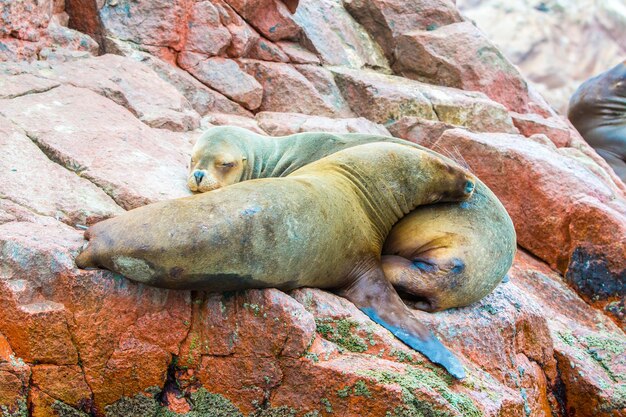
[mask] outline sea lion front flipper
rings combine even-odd
[[[412,313],[403,302],[393,287],[385,277],[382,269],[379,265],[363,274],[350,284],[340,290],[339,294],[352,302],[371,319],[388,330],[407,345],[425,355],[429,360],[442,366],[453,376],[460,379],[465,377],[465,372],[461,363]]]

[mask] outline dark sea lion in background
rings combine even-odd
[[[102,267],[119,273],[135,281],[163,288],[223,291],[273,287],[285,290],[301,287],[314,287],[334,290],[351,301],[373,320],[388,329],[398,338],[459,378],[465,376],[461,364],[411,312],[385,277],[381,265],[380,254],[385,239],[395,222],[417,206],[439,202],[465,201],[473,194],[476,178],[465,170],[430,153],[407,146],[389,143],[374,143],[338,152],[303,167],[284,178],[259,179],[240,183],[211,192],[144,206],[91,226],[85,234],[90,243],[75,261],[79,267]]]
[[[468,305],[481,299],[488,294],[500,283],[512,264],[516,248],[516,237],[513,223],[501,203],[485,184],[477,180],[474,195],[464,204],[439,204],[432,206],[420,206],[394,226],[383,247],[383,269],[389,281],[415,302],[414,306],[427,312]],[[359,134],[303,133],[282,137],[267,137],[236,127],[214,127],[203,134],[193,148],[188,183],[192,191],[204,192],[251,179],[286,176],[303,166],[339,151],[367,143],[383,142],[407,145],[441,158],[448,163],[458,167],[454,162],[428,149],[401,139],[382,136]]]
[[[626,183],[626,60],[608,71],[586,81],[579,87],[570,99],[568,117],[572,123],[584,138],[610,165],[622,181]]]

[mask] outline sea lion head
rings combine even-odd
[[[216,127],[208,130],[198,139],[192,151],[189,174],[187,180],[187,185],[191,191],[202,193],[214,190],[240,181],[247,159],[240,142],[243,135],[252,133],[243,129],[230,127]]]

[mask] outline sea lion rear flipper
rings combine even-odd
[[[374,321],[388,330],[407,345],[423,354],[433,362],[443,366],[450,374],[459,379],[465,378],[465,372],[462,365],[456,357],[421,323],[417,319],[403,302],[392,286],[385,277],[380,265],[362,275],[348,286],[340,290],[340,294],[352,302]]]

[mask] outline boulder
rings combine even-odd
[[[388,130],[382,125],[371,122],[364,118],[354,118],[336,119],[320,116],[313,116],[296,113],[261,112],[256,115],[256,119],[261,129],[273,136],[284,136],[297,133],[308,132],[357,133],[369,134],[385,136],[391,136]]]
[[[433,31],[416,30],[402,34],[397,40],[395,54],[396,59],[393,66],[395,72],[405,77],[434,84],[482,92],[495,101],[504,105],[510,110],[522,113],[527,113],[529,99],[526,82],[518,71],[486,37],[471,22],[461,22],[444,26]],[[513,89],[516,94],[510,94]]]

